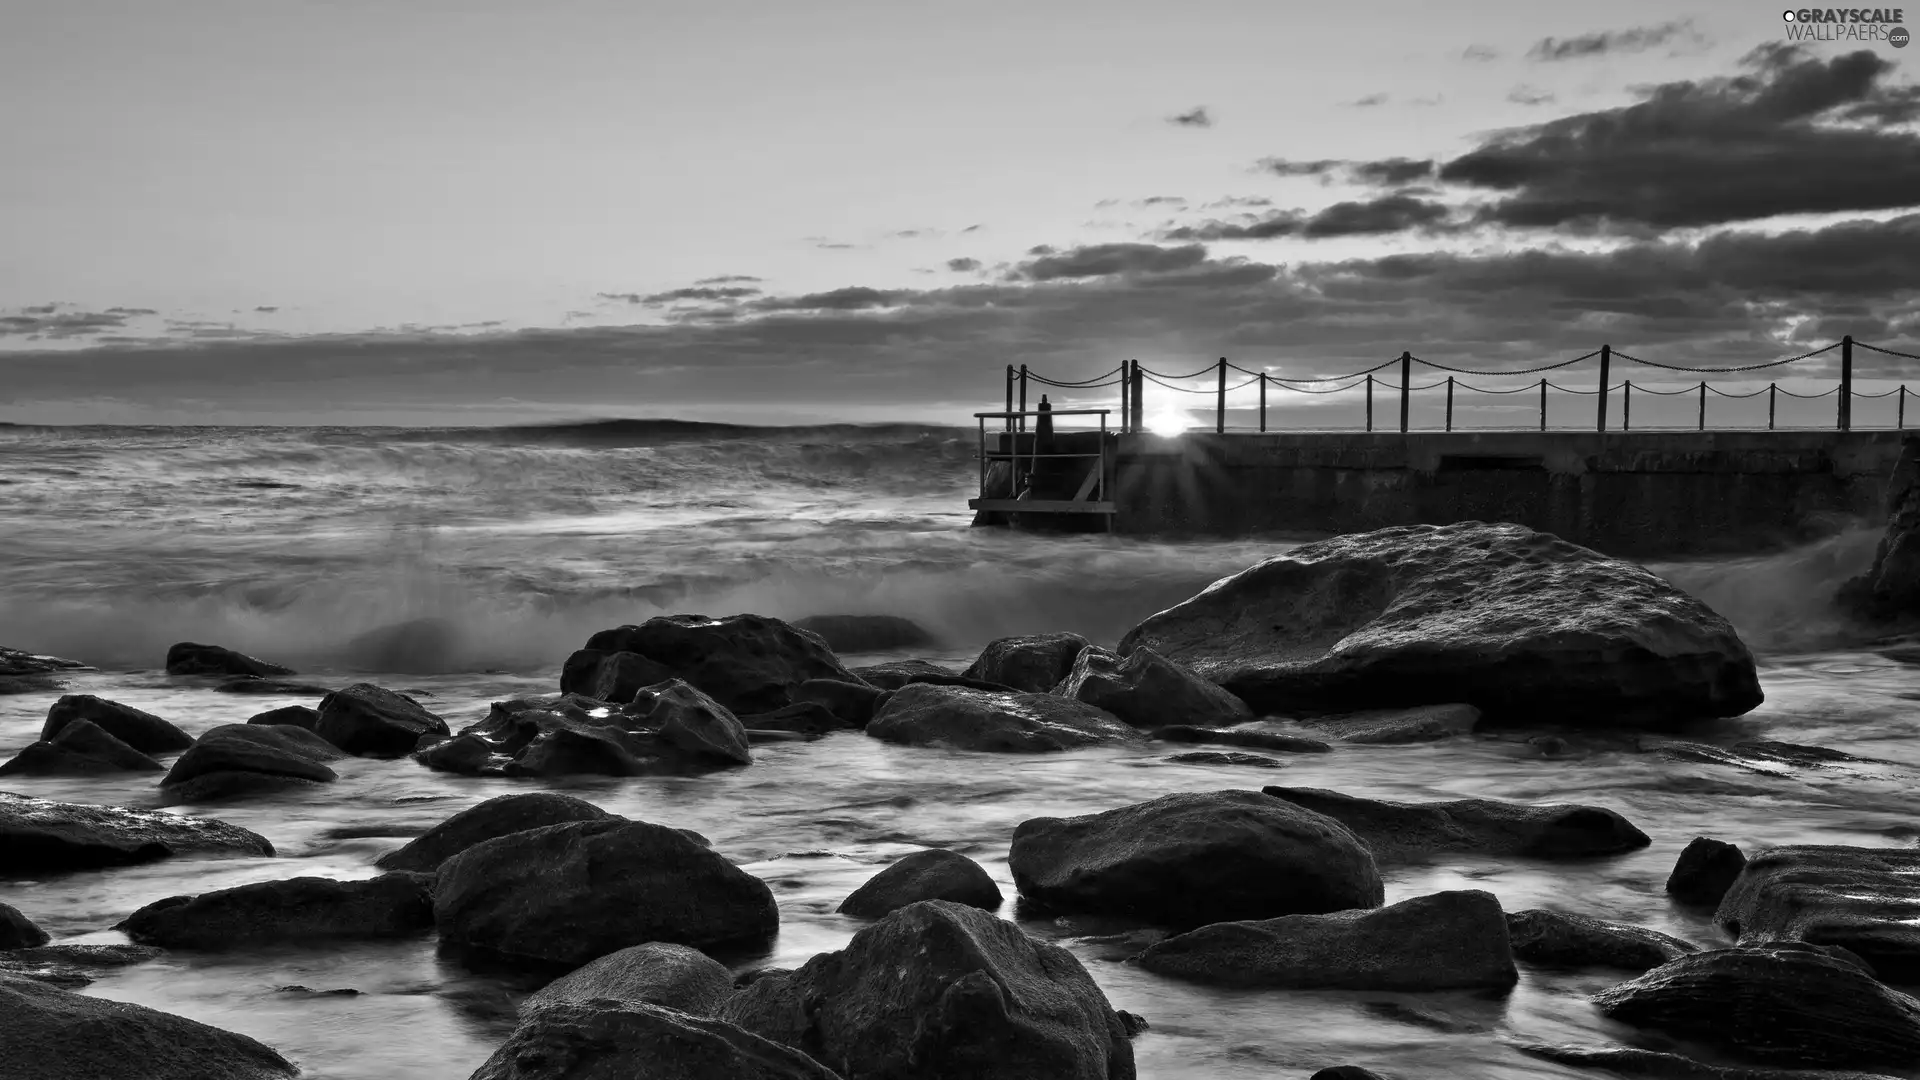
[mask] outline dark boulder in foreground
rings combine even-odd
[[[893,1080],[1131,1080],[1135,1075],[1132,1050],[1122,1020],[1076,957],[1058,946],[1033,940],[1013,924],[970,906],[929,900],[896,911],[854,935],[844,950],[818,955],[793,972],[763,976],[722,1005],[719,1016],[773,1041],[795,1047],[851,1077]]]
[[[367,683],[358,683],[329,693],[321,700],[314,732],[346,753],[357,756],[390,758],[404,756],[415,749],[422,735],[433,734],[446,735],[450,732],[444,720],[424,708],[411,697]]]
[[[1699,950],[1693,944],[1647,928],[1597,919],[1588,916],[1530,908],[1507,915],[1509,934],[1515,957],[1532,963],[1568,967],[1609,967],[1642,972]]]
[[[163,792],[175,801],[200,801],[237,793],[252,793],[290,784],[331,783],[338,775],[324,763],[342,758],[345,754],[314,732],[299,727],[244,724],[225,724],[208,730],[176,761],[161,782]]]
[[[1120,641],[1121,652],[1145,645],[1223,685],[1261,712],[1344,711],[1464,702],[1475,705],[1493,722],[1539,720],[1604,727],[1661,726],[1692,719],[1741,715],[1763,701],[1752,655],[1723,616],[1644,568],[1515,524],[1406,525],[1326,539],[1265,560],[1140,623]]]
[[[1104,709],[1135,727],[1150,728],[1176,724],[1203,727],[1221,727],[1253,719],[1253,713],[1246,703],[1231,693],[1145,647],[1136,648],[1124,658],[1091,644],[1079,651],[1068,674],[1052,692]]]
[[[1802,941],[1825,946],[1841,946],[1865,960],[1881,978],[1895,982],[1920,982],[1920,854],[1920,850],[1811,845],[1778,847],[1760,851],[1747,862],[1715,911],[1714,922],[1745,945],[1770,941]]]
[[[382,869],[436,872],[443,862],[480,842],[536,828],[573,821],[613,820],[617,817],[584,800],[553,792],[530,792],[494,797],[453,815],[402,847],[378,858],[374,865]]]
[[[1518,1052],[1573,1067],[1600,1069],[1620,1074],[1650,1077],[1660,1080],[1894,1080],[1882,1074],[1857,1072],[1738,1066],[1714,1066],[1675,1054],[1628,1047],[1589,1047],[1510,1042]]]
[[[622,948],[658,940],[701,948],[765,943],[778,931],[779,913],[768,885],[677,830],[643,822],[614,819],[563,823],[510,834],[478,843],[440,864],[434,892],[434,916],[443,941],[512,958],[577,966]]]
[[[124,807],[56,802],[0,791],[0,851],[7,852],[0,874],[10,876],[139,864],[184,854],[207,854],[273,856],[275,848],[262,836],[220,821]]]
[[[1378,709],[1317,717],[1304,722],[1313,731],[1350,743],[1365,744],[1399,744],[1438,741],[1472,733],[1481,719],[1481,711],[1473,705],[1454,703],[1395,709]]]
[[[792,623],[796,628],[816,634],[836,653],[866,653],[935,645],[937,640],[924,628],[907,618],[889,615],[823,615],[803,618]]]
[[[248,724],[271,726],[285,726],[298,727],[312,732],[316,727],[319,719],[319,711],[311,706],[299,705],[290,705],[260,712],[249,718]]]
[[[316,877],[301,877],[249,884],[200,894],[169,897],[137,910],[118,927],[137,943],[175,949],[220,950],[280,942],[322,939],[379,939],[426,933],[433,925],[432,901],[424,875],[397,872],[370,879],[347,881]]]
[[[11,1080],[269,1080],[295,1077],[299,1070],[275,1051],[251,1038],[146,1007],[76,993],[36,981],[0,976],[0,1079]]]
[[[75,720],[64,725],[51,740],[43,740],[30,744],[12,759],[0,766],[0,776],[17,775],[39,776],[86,775],[133,771],[162,771],[166,767],[87,720]]]
[[[560,1004],[582,1004],[592,1001],[613,1001],[626,1004],[650,1004],[701,1016],[710,1016],[735,991],[730,970],[698,950],[679,944],[651,942],[611,952],[552,982],[529,997],[521,1006],[521,1015]]]
[[[866,734],[886,741],[920,746],[937,745],[966,750],[1005,752],[1046,752],[1138,738],[1138,732],[1107,712],[1090,705],[1044,693],[998,693],[959,687],[912,684],[892,693],[867,724]]]
[[[1004,900],[997,885],[979,864],[959,853],[941,849],[929,849],[910,854],[892,863],[848,896],[837,909],[839,913],[864,918],[878,918],[913,903],[928,900],[944,900],[995,912]]]
[[[1737,846],[1705,837],[1695,837],[1682,852],[1667,880],[1664,890],[1681,903],[1701,907],[1717,907],[1745,867],[1747,859]]]
[[[57,657],[30,653],[6,647],[0,647],[0,694],[12,694],[38,692],[59,688],[62,684],[60,676],[73,671],[88,668],[82,663]]]
[[[165,668],[169,675],[270,677],[297,674],[294,669],[275,664],[220,646],[181,642],[170,647],[166,655]]]
[[[91,722],[122,742],[148,755],[184,750],[193,743],[192,737],[169,721],[136,708],[88,694],[63,695],[50,708],[40,734],[40,740],[54,740],[67,724],[82,720]]]
[[[1783,942],[1690,954],[1595,995],[1593,999],[1608,1018],[1710,1043],[1752,1059],[1804,1066],[1907,1068],[1920,1059],[1920,1001],[1882,985],[1858,966],[1808,944]]]
[[[501,1047],[471,1075],[470,1080],[843,1080],[837,1074],[797,1050],[749,1033],[729,1023],[653,1005],[600,1002],[590,1004],[564,1003],[533,1012]]]
[[[0,901],[0,951],[28,948],[44,945],[51,937],[16,908]]]
[[[1887,525],[1868,572],[1844,582],[1835,596],[1836,606],[1855,617],[1873,622],[1908,620],[1920,615],[1920,437],[1906,436],[1886,489]]]
[[[1263,787],[1263,793],[1337,820],[1360,836],[1381,862],[1400,862],[1449,853],[1512,855],[1546,859],[1570,859],[1616,854],[1648,846],[1650,838],[1617,813],[1604,808],[1575,804],[1533,805],[1489,799],[1467,799],[1418,803],[1403,803],[1362,798],[1322,789],[1282,787]]]
[[[1331,818],[1251,790],[1176,794],[1083,817],[1028,819],[1015,828],[1009,864],[1020,895],[1049,909],[1126,915],[1175,926],[1377,907],[1384,900],[1383,886],[1371,853],[1354,833]]]
[[[820,678],[858,682],[819,637],[779,620],[746,613],[719,618],[685,614],[652,618],[639,625],[627,625],[593,634],[584,650],[603,653],[632,652],[658,664],[736,713],[769,712],[793,702],[792,691],[806,680]]]
[[[1091,643],[1081,635],[1063,632],[1042,635],[1005,637],[990,642],[975,661],[962,673],[963,677],[1002,685],[1027,693],[1048,693],[1070,674],[1076,659]]]
[[[1383,907],[1210,924],[1156,943],[1139,956],[1139,964],[1148,971],[1215,985],[1242,987],[1408,991],[1510,987],[1519,980],[1499,900],[1484,890],[1462,890],[1417,897]]]

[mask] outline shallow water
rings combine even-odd
[[[421,433],[93,432],[0,434],[1,507],[0,550],[0,643],[94,662],[67,687],[137,705],[197,732],[309,697],[230,696],[156,671],[169,642],[206,639],[295,664],[322,685],[364,680],[416,692],[457,730],[504,697],[553,691],[561,658],[594,630],[669,610],[800,616],[843,611],[905,614],[939,633],[944,646],[915,654],[960,666],[997,634],[1073,628],[1110,644],[1137,619],[1282,546],[1276,540],[1172,545],[1089,538],[1016,537],[964,528],[971,445],[934,431],[661,441],[642,446],[558,445],[549,439]],[[1445,888],[1488,888],[1509,911],[1542,905],[1645,925],[1708,945],[1724,940],[1702,919],[1670,907],[1661,888],[1677,852],[1696,834],[1741,844],[1826,843],[1908,846],[1920,832],[1920,752],[1911,717],[1920,671],[1848,645],[1820,598],[1871,555],[1871,534],[1855,533],[1784,555],[1657,568],[1722,609],[1761,651],[1767,703],[1749,715],[1687,736],[1723,744],[1754,736],[1830,747],[1887,763],[1752,772],[1575,739],[1578,756],[1548,760],[1515,738],[1481,737],[1414,747],[1339,746],[1332,754],[1288,757],[1282,769],[1172,764],[1167,746],[1035,756],[972,754],[887,745],[856,732],[756,748],[753,766],[707,777],[586,780],[563,788],[619,813],[697,831],[775,889],[783,927],[770,955],[728,957],[739,968],[794,964],[842,944],[861,924],[833,913],[842,898],[889,860],[922,846],[949,846],[983,863],[1010,899],[1001,913],[1078,954],[1113,1002],[1153,1025],[1134,1042],[1142,1078],[1273,1078],[1349,1062],[1405,1077],[1595,1076],[1517,1054],[1510,1040],[1636,1045],[1717,1055],[1603,1020],[1585,998],[1623,975],[1527,971],[1509,995],[1219,991],[1151,976],[1126,963],[1112,920],[1025,918],[1005,862],[1012,829],[1027,817],[1092,812],[1173,792],[1286,783],[1403,800],[1471,796],[1599,803],[1619,810],[1654,838],[1647,850],[1581,863],[1459,859],[1387,872],[1389,902]],[[217,954],[178,953],[104,975],[84,992],[155,1006],[260,1038],[321,1079],[464,1078],[507,1036],[524,981],[461,969],[426,940]],[[555,785],[435,774],[411,762],[346,759],[327,788],[192,808],[266,834],[280,851],[274,859],[188,860],[0,885],[0,894],[64,942],[124,941],[111,926],[139,906],[167,896],[295,875],[371,877],[373,859],[455,812],[498,794]],[[7,790],[49,798],[147,806],[157,802],[151,777],[12,780]],[[32,742],[57,691],[0,697],[0,755]],[[444,631],[401,646],[348,648],[357,633],[423,615],[447,620]],[[361,990],[350,998],[274,992],[287,984]]]

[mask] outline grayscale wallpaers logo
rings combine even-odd
[[[1895,48],[1904,48],[1910,40],[1910,33],[1904,25],[1904,9],[1789,9],[1782,12],[1788,39],[1799,41],[1861,42],[1883,41]]]

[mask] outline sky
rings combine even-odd
[[[505,423],[602,416],[669,416],[757,423],[966,419],[999,403],[1007,363],[1071,381],[1137,358],[1161,371],[1190,371],[1218,358],[1292,377],[1339,375],[1401,354],[1487,371],[1541,364],[1599,347],[1688,366],[1761,362],[1819,347],[1842,335],[1920,353],[1920,47],[1894,48],[1880,23],[1795,42],[1778,8],[1749,3],[1305,3],[976,0],[968,4],[434,0],[0,0],[0,99],[10,102],[0,180],[0,420],[23,423]],[[1900,377],[1894,359],[1864,353],[1862,377]],[[1793,369],[1830,380],[1829,353]]]

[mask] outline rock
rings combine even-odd
[[[1226,687],[1261,712],[1342,712],[1463,702],[1479,707],[1491,723],[1526,722],[1545,716],[1573,725],[1641,727],[1744,714],[1763,701],[1752,656],[1728,622],[1709,607],[1642,567],[1516,524],[1467,523],[1401,526],[1321,540],[1268,559],[1145,621],[1122,638],[1120,652],[1144,645]]]
[[[1258,755],[1235,752],[1221,752],[1201,751],[1171,755],[1166,760],[1171,763],[1240,766],[1271,768],[1283,767],[1283,763],[1275,759]]]
[[[479,842],[441,863],[434,892],[435,918],[443,941],[518,959],[577,966],[627,946],[657,941],[702,948],[764,943],[778,931],[778,909],[767,885],[676,830],[643,822],[614,819],[563,823],[514,833]]]
[[[522,1003],[521,1015],[559,1004],[583,1004],[600,999],[627,1004],[651,1004],[699,1016],[709,1016],[735,991],[730,970],[698,950],[683,945],[651,942],[608,953],[549,984]]]
[[[1754,1059],[1809,1066],[1907,1068],[1920,1058],[1920,1001],[1882,985],[1858,967],[1805,943],[1780,942],[1689,954],[1594,996],[1592,1001],[1611,1019],[1713,1044]]]
[[[7,1047],[0,1073],[7,1080],[224,1080],[265,1080],[296,1077],[298,1069],[270,1048],[250,1038],[142,1006],[83,995],[27,979],[0,977],[0,1046]]]
[[[1454,703],[1399,709],[1380,709],[1317,717],[1302,722],[1318,731],[1345,742],[1361,744],[1401,744],[1442,740],[1471,733],[1481,718],[1480,710],[1473,705]]]
[[[1623,1074],[1654,1077],[1663,1080],[1894,1080],[1887,1076],[1862,1072],[1751,1067],[1724,1067],[1705,1064],[1680,1055],[1635,1048],[1510,1043],[1519,1052],[1574,1067],[1602,1069]]]
[[[792,703],[792,691],[807,679],[822,678],[856,682],[860,680],[845,669],[821,639],[779,620],[747,613],[717,619],[696,615],[663,616],[593,634],[584,647],[589,650],[637,653],[662,665],[736,714],[770,711]]]
[[[63,944],[13,949],[0,952],[0,982],[9,977],[23,978],[69,989],[76,989],[92,983],[100,971],[146,962],[160,956],[164,951],[158,948],[128,944],[91,945]]]
[[[1381,1075],[1363,1067],[1350,1065],[1340,1065],[1321,1069],[1312,1074],[1311,1080],[1386,1080]]]
[[[812,701],[801,701],[767,713],[751,714],[739,717],[741,723],[748,731],[785,731],[810,736],[823,735],[834,731],[847,730],[853,726],[823,705]]]
[[[633,652],[606,653],[589,650],[581,650],[572,655],[563,671],[562,692],[577,691],[588,696],[613,703],[630,703],[638,690],[675,678],[673,669]]]
[[[586,774],[628,776],[698,772],[752,761],[746,730],[731,712],[683,681],[677,679],[638,689],[628,703],[611,703],[573,694],[495,702],[487,717],[449,740],[424,747],[414,757],[430,767],[476,775],[559,776]]]
[[[274,856],[273,846],[260,835],[220,821],[124,807],[55,802],[0,791],[0,849],[7,853],[5,872],[12,876],[137,864],[185,854]]]
[[[163,788],[179,786],[218,772],[242,772],[324,783],[336,781],[338,775],[324,763],[341,759],[345,754],[314,732],[299,727],[244,724],[223,724],[206,731],[175,763],[161,782]]]
[[[1507,914],[1508,929],[1514,956],[1530,963],[1569,967],[1610,967],[1642,972],[1699,950],[1697,946],[1680,939],[1642,927],[1601,920],[1582,915],[1537,909],[1531,909]]]
[[[423,733],[451,734],[445,722],[409,697],[366,683],[358,683],[327,694],[321,701],[314,732],[348,754],[371,757],[400,757],[412,752]]]
[[[1240,728],[1212,729],[1181,725],[1170,725],[1149,731],[1149,738],[1162,741],[1242,746],[1291,753],[1325,753],[1331,751],[1331,746],[1325,742],[1301,736],[1259,728]]]
[[[40,734],[40,740],[52,741],[66,725],[81,720],[90,721],[120,741],[148,755],[183,750],[192,744],[192,737],[173,724],[159,717],[135,708],[87,694],[70,695],[60,697],[50,709]]]
[[[61,684],[60,675],[89,666],[79,662],[56,657],[35,654],[0,646],[0,694],[11,694],[37,692],[59,688]]]
[[[1132,1080],[1136,1071],[1123,1023],[1077,958],[1058,946],[1032,940],[1016,926],[967,905],[928,900],[898,910],[856,933],[844,950],[815,956],[794,973],[762,977],[722,1005],[718,1017],[797,1049],[851,1077],[896,1080]]]
[[[424,876],[396,871],[371,879],[346,881],[310,876],[255,883],[195,895],[173,896],[141,907],[118,926],[136,943],[174,949],[219,950],[313,939],[375,939],[419,935],[433,928],[433,903]]]
[[[464,733],[450,738],[433,742],[415,751],[412,758],[430,769],[471,776],[488,775],[503,775],[509,759],[495,754],[493,746],[475,733]],[[423,741],[435,736],[423,736]]]
[[[166,654],[165,668],[169,675],[241,676],[260,677],[280,676],[296,674],[293,669],[260,660],[251,656],[218,646],[183,642],[171,646]]]
[[[1081,635],[1070,633],[1055,633],[1033,636],[1004,637],[990,642],[976,660],[961,674],[965,677],[1003,685],[1027,693],[1048,693],[1069,675],[1080,652],[1091,644]]]
[[[837,680],[815,679],[800,684],[794,691],[795,704],[818,703],[844,722],[844,727],[865,728],[878,708],[892,693],[864,683],[850,683]]]
[[[1376,907],[1383,903],[1383,886],[1371,854],[1354,833],[1330,818],[1250,790],[1176,794],[1079,818],[1031,818],[1015,828],[1009,865],[1021,896],[1054,910],[1125,915],[1172,926],[1195,926],[1215,922]]]
[[[1888,522],[1868,572],[1842,583],[1835,596],[1835,605],[1854,617],[1873,622],[1894,621],[1920,613],[1920,438],[1904,436],[1900,455],[1889,479],[1885,497]]]
[[[604,1002],[587,1005],[568,1003],[536,1011],[472,1075],[470,1080],[842,1080],[837,1074],[798,1051],[760,1037],[724,1022],[642,1003],[613,1008]]]
[[[892,863],[849,895],[837,909],[839,913],[864,918],[877,919],[907,905],[926,900],[943,900],[979,908],[991,912],[998,909],[1003,900],[1000,890],[989,874],[977,863],[963,855],[943,849],[928,849],[910,854]]]
[[[518,750],[502,768],[502,775],[526,777],[559,777],[577,775],[640,776],[653,771],[647,747],[618,726],[574,720],[563,715],[550,713],[538,717],[540,733],[534,740]]]
[[[1256,921],[1218,922],[1156,943],[1139,956],[1140,966],[1149,971],[1215,985],[1242,987],[1408,991],[1511,987],[1518,979],[1504,915],[1496,897],[1482,890],[1460,890],[1421,896],[1379,908],[1292,915]]]
[[[917,676],[929,676],[949,678],[963,678],[959,673],[925,660],[910,659],[888,661],[880,664],[853,668],[849,670],[863,681],[882,689],[898,689]]]
[[[458,626],[450,620],[428,616],[374,629],[355,636],[343,645],[341,658],[348,669],[369,672],[413,674],[442,674],[462,670],[458,655],[461,634]]]
[[[0,767],[0,775],[52,776],[57,775],[84,775],[132,771],[162,771],[165,766],[116,738],[91,721],[77,720],[65,724],[53,738],[32,743]]]
[[[1737,846],[1705,837],[1695,837],[1678,858],[1665,886],[1667,892],[1684,905],[1716,908],[1746,865],[1746,858]]]
[[[742,765],[751,764],[752,758],[744,727],[731,711],[685,681],[676,679],[639,691],[633,700],[636,706],[647,708],[640,722],[657,733],[661,740],[687,757]]]
[[[1205,728],[1225,726],[1253,719],[1253,712],[1241,699],[1146,647],[1136,648],[1123,659],[1108,650],[1089,645],[1079,652],[1068,674],[1052,692],[1102,708],[1135,727],[1152,728],[1175,724]]]
[[[16,908],[0,901],[0,951],[37,947],[46,944],[51,937]]]
[[[290,726],[312,731],[317,727],[319,719],[319,711],[313,707],[302,705],[289,705],[265,711],[254,715],[246,722],[249,724],[271,726]]]
[[[1648,846],[1649,838],[1616,812],[1604,808],[1575,804],[1532,805],[1489,799],[1467,799],[1418,803],[1403,803],[1360,798],[1317,788],[1265,787],[1263,793],[1338,820],[1362,838],[1381,862],[1404,862],[1444,853],[1472,853],[1554,859],[1571,859],[1615,854]]]
[[[1773,941],[1798,941],[1845,948],[1865,961],[1888,982],[1920,982],[1920,891],[1914,884],[1920,877],[1920,850],[1811,845],[1765,848],[1748,861],[1721,901],[1713,921],[1743,945]]]
[[[582,799],[545,791],[497,796],[457,813],[401,847],[378,858],[374,865],[382,869],[436,872],[444,861],[483,841],[546,826],[575,821],[623,820]]]
[[[835,653],[867,653],[937,645],[931,633],[909,619],[888,615],[823,615],[804,618],[792,623],[796,628],[818,635]]]
[[[1136,731],[1102,709],[1044,693],[1004,694],[958,687],[911,684],[893,693],[865,728],[868,735],[885,741],[919,746],[938,745],[965,750],[1008,752],[1048,752],[1137,738]]]

